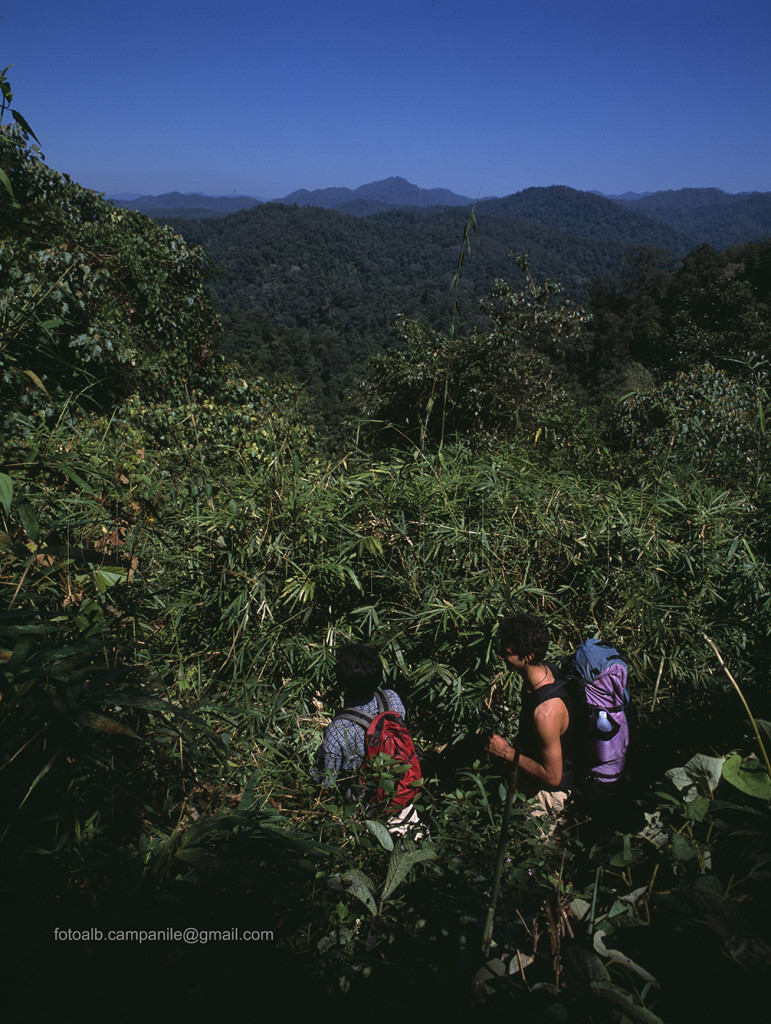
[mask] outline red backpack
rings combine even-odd
[[[362,780],[364,784],[368,766],[380,754],[385,754],[400,765],[407,765],[406,770],[399,772],[394,779],[394,793],[387,793],[383,787],[378,788],[374,798],[377,803],[387,802],[387,812],[391,814],[405,807],[414,800],[417,790],[415,783],[421,779],[421,770],[413,740],[401,716],[391,708],[386,694],[380,690],[375,690],[378,712],[372,717],[355,708],[345,708],[336,718],[349,721],[365,730],[365,754],[362,763]]]

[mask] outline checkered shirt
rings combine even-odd
[[[365,728],[344,719],[335,718],[331,721],[325,730],[323,740],[316,759],[313,774],[329,784],[340,778],[350,777],[357,773],[365,754]],[[390,709],[405,717],[404,705],[394,690],[383,690]],[[348,705],[352,709],[373,718],[378,712],[377,702],[374,693],[371,700],[363,704]]]

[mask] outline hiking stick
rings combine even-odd
[[[771,760],[762,739],[757,723],[739,686],[735,679],[729,670],[716,645],[705,632],[701,634],[717,656],[719,662],[731,683],[734,687],[743,705],[751,724],[769,775],[771,775]]]
[[[661,660],[655,685],[651,707],[651,711],[654,710],[658,694],[661,679],[665,662],[665,655],[662,654]]]
[[[517,783],[519,759],[519,744],[517,744],[509,778],[502,820],[495,870],[483,936],[482,949],[484,955],[488,955],[492,940],[492,936],[495,912],[499,893],[500,883],[507,844],[512,805]]]

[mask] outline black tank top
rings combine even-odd
[[[534,711],[541,704],[551,699],[561,699],[567,708],[569,717],[568,727],[560,738],[563,769],[562,778],[558,784],[553,786],[538,783],[538,789],[559,790],[571,790],[574,785],[574,762],[571,737],[572,729],[571,707],[565,681],[558,678],[556,666],[551,663],[545,663],[552,673],[555,681],[532,691],[523,687],[520,719],[519,746],[522,754],[538,762],[541,755],[541,744],[534,725]]]

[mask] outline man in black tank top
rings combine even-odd
[[[498,628],[499,655],[505,662],[508,670],[518,673],[522,680],[522,699],[518,739],[519,789],[537,800],[537,814],[549,814],[555,820],[564,808],[573,784],[570,733],[570,704],[564,685],[556,675],[556,667],[545,660],[549,637],[545,624],[539,617],[523,613],[513,613],[502,620]],[[488,742],[487,751],[506,761],[514,762],[518,751],[499,735],[493,734]]]

